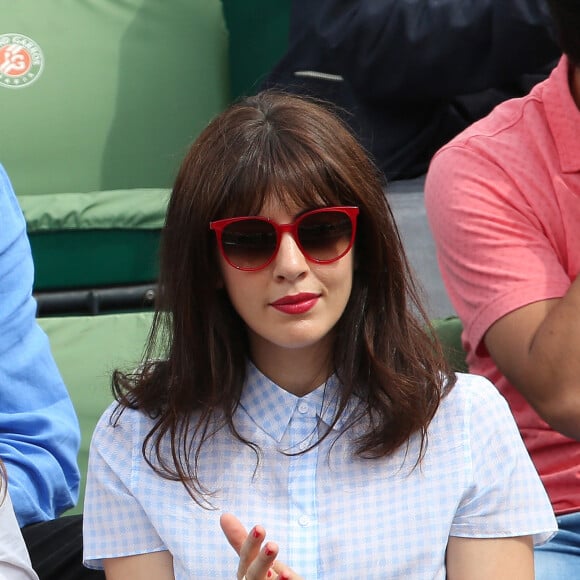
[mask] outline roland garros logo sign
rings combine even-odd
[[[0,87],[15,88],[23,88],[33,83],[40,75],[42,71],[44,63],[44,57],[42,51],[37,43],[29,37],[16,33],[0,34]]]

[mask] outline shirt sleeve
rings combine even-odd
[[[140,503],[138,494],[147,494],[147,490],[139,488],[138,470],[135,466],[135,461],[140,461],[142,434],[140,428],[140,413],[126,408],[121,415],[115,412],[117,406],[114,402],[100,419],[95,429],[90,448],[84,508],[83,536],[84,544],[84,564],[90,568],[102,568],[102,559],[149,553],[167,549]]]
[[[471,482],[463,496],[452,525],[450,535],[462,537],[493,538],[532,535],[536,546],[550,539],[557,530],[557,523],[547,494],[525,447],[507,403],[491,383],[479,376],[472,386],[472,395],[469,399],[471,408],[467,414],[469,423],[466,429],[471,466]]]
[[[33,276],[32,254],[26,233],[26,224],[8,177],[0,165],[0,401],[0,454],[6,465],[12,502],[20,526],[52,519],[75,504],[78,497],[80,476],[77,461],[80,438],[78,421],[71,401],[51,352],[48,339],[36,321],[36,304],[32,296]]]
[[[571,282],[550,241],[545,235],[540,221],[526,199],[501,167],[481,153],[463,145],[453,145],[443,149],[434,158],[429,169],[425,186],[425,200],[428,219],[436,244],[440,270],[450,299],[463,323],[466,351],[475,353],[490,325],[510,312],[534,302],[564,296]]]
[[[4,580],[38,580],[38,577],[32,568],[29,556],[20,530],[18,526],[9,493],[5,497],[0,496],[0,577]],[[1,490],[0,494],[4,494]]]

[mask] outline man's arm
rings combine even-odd
[[[580,281],[567,273],[551,242],[543,230],[541,216],[531,213],[527,200],[498,165],[469,149],[449,146],[435,156],[426,180],[426,207],[437,248],[440,267],[451,300],[464,324],[464,334],[471,352],[486,348],[498,369],[552,428],[572,438],[580,439]]]
[[[340,68],[343,76],[357,93],[369,99],[412,99],[414,94],[417,100],[454,97],[512,83],[523,74],[537,72],[557,59],[560,53],[551,30],[551,21],[545,0],[428,0],[420,3],[415,0],[320,0],[320,9],[316,29],[321,41]]]
[[[499,369],[524,396],[542,418],[554,429],[569,437],[580,440],[580,275],[572,284],[566,295],[559,299],[540,301],[518,309],[508,314],[493,324],[485,335],[485,345]]]
[[[77,455],[80,439],[79,425],[69,396],[51,353],[48,339],[35,320],[36,304],[32,297],[33,267],[30,246],[27,238],[25,221],[6,173],[0,165],[0,454],[6,465],[11,496],[20,526],[54,518],[66,509],[73,506],[77,499],[80,479],[77,463]]]

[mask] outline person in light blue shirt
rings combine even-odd
[[[4,168],[0,166],[0,446],[0,456],[6,465],[10,492],[19,525],[23,526],[53,519],[75,504],[78,498],[80,478],[77,457],[80,441],[79,425],[71,400],[52,355],[47,337],[36,321],[36,304],[32,294],[34,270],[30,246],[26,231],[26,224],[13,189]]]
[[[15,514],[28,548],[33,566],[42,580],[77,580],[89,575],[81,563],[82,540],[82,516],[61,516],[66,510],[74,506],[78,498],[80,478],[77,456],[80,443],[80,431],[77,417],[67,390],[51,352],[48,338],[36,321],[36,303],[32,295],[34,268],[24,217],[6,171],[0,164],[0,458],[6,466],[8,487]]]
[[[533,580],[533,545],[547,541],[557,529],[550,502],[527,453],[506,402],[485,378],[451,373],[423,312],[382,187],[382,176],[347,127],[326,108],[307,99],[276,92],[264,92],[232,105],[209,124],[188,152],[175,181],[162,238],[159,297],[151,339],[142,365],[132,373],[114,373],[115,401],[99,420],[91,443],[84,513],[84,561],[89,568],[104,569],[108,580],[189,580],[193,579],[284,580],[366,579],[429,580]]]

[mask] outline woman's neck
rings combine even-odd
[[[280,387],[299,397],[303,396],[311,392],[327,380],[333,372],[330,361],[330,350],[322,344],[302,349],[295,349],[279,348],[270,344],[268,348],[252,348],[252,360],[255,366],[266,376]]]

